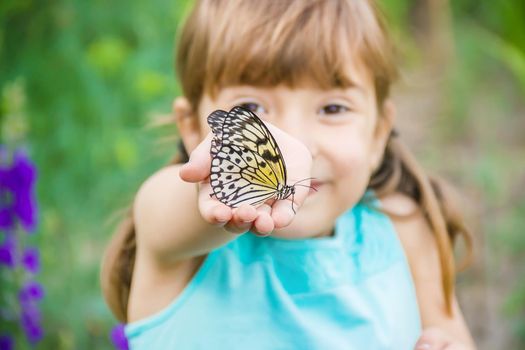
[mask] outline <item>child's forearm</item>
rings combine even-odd
[[[162,169],[149,178],[141,187],[136,197],[134,205],[134,218],[138,245],[140,249],[146,249],[163,261],[175,261],[192,257],[203,255],[235,238],[237,235],[228,232],[221,227],[210,224],[203,219],[198,208],[198,194],[196,185],[182,181],[179,176],[179,164]]]

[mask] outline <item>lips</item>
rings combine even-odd
[[[312,180],[314,181],[311,181],[309,194],[317,192],[324,184],[324,182],[316,180]]]

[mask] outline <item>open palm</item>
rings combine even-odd
[[[209,133],[203,141],[193,150],[189,161],[181,168],[180,175],[184,181],[197,183],[199,187],[199,209],[204,219],[211,224],[220,225],[232,233],[242,233],[250,230],[256,234],[267,235],[275,229],[284,227],[290,224],[307,196],[309,191],[308,187],[310,174],[312,159],[310,152],[301,142],[269,123],[265,123],[277,142],[284,158],[286,164],[287,178],[288,185],[292,185],[301,180],[301,186],[296,186],[295,195],[279,201],[272,199],[257,207],[245,204],[237,208],[231,208],[222,203],[213,196],[213,190],[210,183],[210,177],[211,159],[210,150],[213,134]]]

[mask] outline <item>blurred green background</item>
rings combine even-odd
[[[2,143],[23,143],[38,166],[39,231],[31,240],[42,250],[42,272],[40,276],[47,293],[42,305],[46,336],[36,349],[111,349],[107,331],[116,323],[102,300],[98,278],[100,261],[106,243],[116,223],[115,213],[129,203],[141,182],[170,159],[176,150],[174,127],[149,127],[157,117],[169,114],[173,97],[179,92],[173,67],[175,35],[178,25],[191,5],[191,1],[107,1],[53,0],[44,1],[4,0],[0,4],[0,122]],[[464,193],[464,207],[476,240],[475,264],[458,278],[458,293],[466,318],[480,349],[514,349],[525,348],[525,195],[525,2],[518,0],[477,1],[411,0],[393,1],[381,0],[399,50],[402,79],[393,90],[398,105],[401,134],[430,172],[442,175]]]

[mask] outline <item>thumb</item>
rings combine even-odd
[[[295,187],[295,194],[292,196],[290,196],[284,200],[278,200],[272,205],[272,209],[271,216],[274,220],[275,228],[281,228],[289,225],[295,216],[296,213],[302,205],[308,195],[309,190],[309,186],[302,187]]]
[[[211,159],[210,150],[212,137],[213,133],[209,133],[203,141],[191,152],[189,161],[182,166],[180,170],[179,175],[182,180],[189,182],[198,182],[203,181],[210,176]]]

